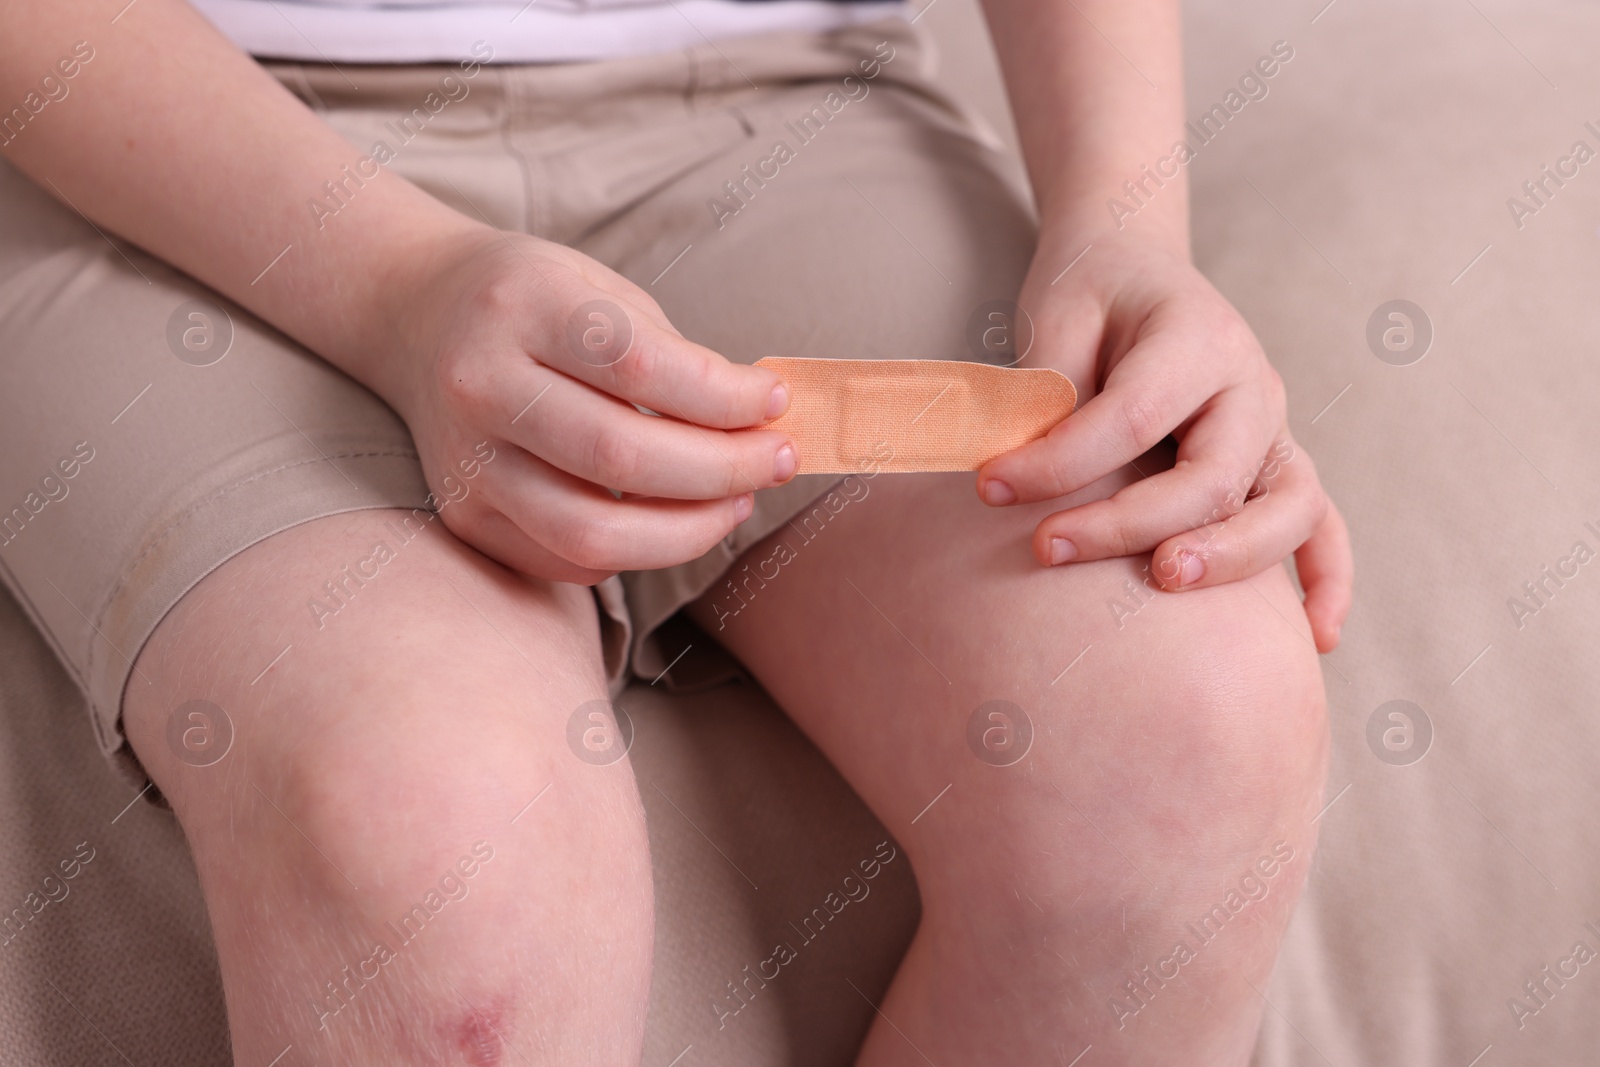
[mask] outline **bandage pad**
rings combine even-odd
[[[940,360],[860,360],[769,357],[755,363],[777,372],[791,389],[789,410],[767,427],[789,433],[799,453],[798,473],[850,473],[869,467],[888,472],[966,471],[1042,436],[1073,412],[1077,390],[1066,376],[1046,368],[1006,368],[985,364]]]

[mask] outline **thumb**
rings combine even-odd
[[[1065,289],[1065,282],[1053,286],[1046,280],[1040,285],[1026,284],[1019,300],[1019,320],[1025,317],[1032,330],[1031,342],[1018,365],[1051,367],[1067,375],[1077,387],[1080,405],[1099,391],[1098,366],[1107,320],[1104,308],[1092,294],[1080,289]]]

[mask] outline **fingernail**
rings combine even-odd
[[[775,419],[782,415],[787,409],[789,402],[789,390],[786,384],[780,383],[772,392],[770,396],[766,416],[768,420]]]
[[[785,482],[794,474],[797,467],[797,457],[793,445],[785,443],[778,451],[775,458],[774,471],[774,480],[779,483]]]
[[[1204,565],[1202,560],[1196,555],[1186,552],[1180,553],[1179,588],[1185,587],[1193,584],[1202,578],[1204,574]]]
[[[1050,548],[1050,556],[1052,565],[1056,565],[1071,561],[1077,557],[1078,551],[1074,543],[1068,539],[1060,537],[1052,537]]]
[[[1018,499],[1015,490],[1006,483],[997,479],[991,479],[986,480],[982,488],[982,496],[986,503],[992,506],[1005,506],[1013,503]]]
[[[735,499],[735,515],[737,523],[742,523],[750,517],[753,511],[753,494],[744,494]]]

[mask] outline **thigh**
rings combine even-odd
[[[373,509],[315,519],[282,531],[234,555],[186,593],[163,619],[137,658],[125,702],[125,727],[137,757],[186,820],[230,816],[229,807],[259,804],[263,795],[325,793],[328,781],[414,783],[405,794],[353,800],[349,816],[372,829],[423,816],[509,824],[518,811],[482,811],[483,799],[526,801],[548,783],[562,786],[552,808],[577,803],[603,779],[568,746],[568,722],[578,710],[607,697],[596,604],[585,587],[531,580],[509,571],[462,542],[431,512]],[[439,785],[437,777],[469,768],[472,777]],[[626,792],[632,789],[625,759],[617,770]],[[218,737],[222,751],[205,749]],[[441,790],[455,800],[438,804]]]
[[[98,741],[106,754],[126,753],[118,714],[133,661],[156,625],[185,592],[233,554],[278,531],[323,515],[363,508],[425,506],[427,488],[406,427],[378,398],[316,356],[199,284],[127,244],[114,244],[78,215],[0,161],[0,212],[7,220],[0,242],[0,377],[0,573],[91,701]]]
[[[932,858],[959,846],[963,864],[991,864],[999,879],[1036,870],[1059,889],[1062,862],[1106,851],[1106,841],[1147,872],[1202,847],[1207,834],[1220,832],[1270,843],[1275,832],[1301,842],[1320,787],[1315,772],[1287,787],[1272,770],[1321,749],[1320,679],[1308,628],[1287,574],[1278,566],[1247,582],[1179,594],[1155,592],[1142,557],[1041,568],[1028,550],[1032,527],[1049,508],[1107,496],[1135,476],[1126,469],[1066,500],[1030,507],[990,509],[978,501],[970,475],[878,475],[820,511],[826,525],[796,522],[750,549],[725,582],[709,591],[690,609],[698,622],[745,664],[810,735],[909,850],[926,898],[938,896],[943,878]],[[1142,897],[1145,884],[1113,856],[1114,870],[1089,866],[1069,878],[1102,876]]]
[[[1125,1063],[1240,1062],[1251,1041],[1278,940],[1309,864],[1326,758],[1326,731],[1316,654],[1292,585],[1280,566],[1245,582],[1175,594],[1154,591],[1143,559],[1123,558],[1042,569],[1029,552],[1030,530],[1050,505],[994,510],[978,501],[970,475],[879,475],[821,512],[827,525],[786,529],[751,549],[723,585],[695,602],[693,617],[740,659],[840,770],[905,848],[924,902],[919,934],[887,999],[862,1061],[913,1064],[907,1041],[946,1063],[1029,1062],[1051,1047],[1063,1063],[1087,1046]],[[1077,502],[1108,495],[1132,474],[1123,471],[1077,494]]]

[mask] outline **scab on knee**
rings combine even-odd
[[[501,1006],[485,1008],[474,1008],[457,1017],[451,1024],[447,1040],[450,1047],[460,1053],[464,1062],[472,1067],[501,1067],[505,1062],[506,1043],[504,1033],[509,1024],[508,1012]]]

